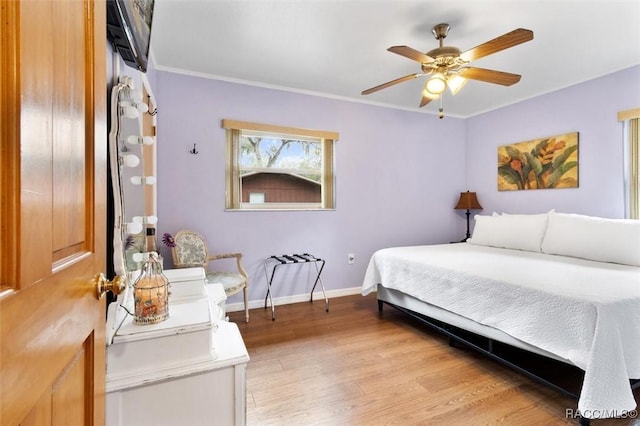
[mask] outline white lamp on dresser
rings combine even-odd
[[[133,324],[132,317],[133,302],[130,290],[109,306],[107,321],[106,425],[110,426],[145,425],[244,425],[246,421],[246,367],[249,357],[237,325],[226,321],[225,305],[226,297],[222,284],[205,284],[205,272],[201,267],[163,271],[170,283],[169,320],[150,325]]]

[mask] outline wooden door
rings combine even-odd
[[[106,126],[106,10],[104,1],[82,0],[48,1],[1,1],[0,48],[1,149],[0,176],[2,187],[0,210],[0,280],[0,425],[63,425],[104,424],[105,352],[105,301],[97,299],[94,276],[106,267],[105,236],[107,131]]]

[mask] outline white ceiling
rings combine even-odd
[[[535,32],[533,40],[475,61],[471,65],[523,75],[521,81],[510,88],[472,80],[453,98],[448,92],[444,99],[445,115],[468,117],[636,65],[640,63],[640,0],[611,1],[539,0],[486,1],[314,0],[155,0],[151,47],[155,68],[210,76],[215,78],[409,109],[435,113],[439,102],[433,102],[422,109],[418,108],[425,77],[405,82],[366,96],[359,94],[365,89],[420,70],[419,63],[386,51],[392,45],[406,45],[426,53],[439,45],[431,32],[432,26],[444,22],[452,26],[444,45],[454,45],[464,51],[517,28],[526,28]]]

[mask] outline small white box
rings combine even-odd
[[[205,286],[206,275],[204,269],[200,267],[195,268],[173,269],[168,269],[163,271],[170,284],[170,301],[176,301],[207,297]]]

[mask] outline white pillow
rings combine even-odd
[[[542,249],[543,253],[562,255],[598,261],[640,266],[640,220],[622,219],[609,219],[575,214],[557,213],[551,213],[549,217],[547,231],[542,243]]]
[[[547,219],[548,213],[542,214],[509,214],[486,216],[478,215],[474,216],[475,224],[472,237],[466,242],[473,244],[529,251],[540,252],[542,241],[547,225]]]

